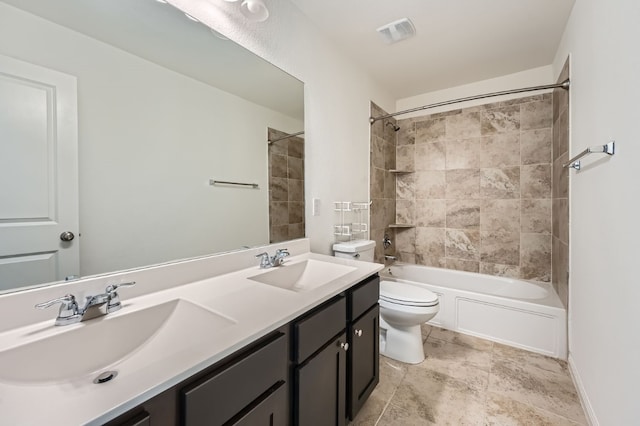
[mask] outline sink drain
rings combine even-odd
[[[100,384],[108,382],[115,378],[118,374],[117,371],[106,371],[97,376],[94,380],[93,383],[98,384]]]

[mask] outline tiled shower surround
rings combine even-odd
[[[553,95],[553,153],[552,228],[552,266],[553,276],[552,283],[564,305],[568,308],[568,282],[569,260],[569,204],[568,193],[570,170],[562,167],[562,163],[567,163],[569,159],[569,93],[562,89],[555,89]],[[565,81],[569,76],[569,62],[568,58],[557,82]]]
[[[274,243],[304,237],[305,224],[304,223],[304,139],[297,137],[291,137],[270,144],[268,149],[269,173],[269,213],[270,243]],[[270,128],[268,132],[269,139],[276,139],[287,134]]]
[[[552,209],[552,94],[542,94],[512,100],[397,121],[401,129],[397,134],[395,169],[408,172],[396,175],[395,223],[415,225],[409,229],[397,229],[395,233],[395,254],[401,261],[439,267],[549,282],[551,277],[552,227],[551,215]],[[376,194],[374,182],[372,178],[372,194]]]
[[[395,222],[396,210],[395,211],[396,183],[395,176],[389,171],[395,169],[396,161],[396,133],[393,127],[397,121],[392,118],[388,120],[381,120],[374,123],[371,130],[370,157],[370,193],[372,202],[370,216],[370,238],[376,242],[375,253],[375,262],[384,263],[384,254],[393,254],[395,245],[383,252],[382,242],[384,235],[388,234],[393,238],[393,233],[388,226]],[[371,116],[379,116],[387,113],[372,102],[371,109]]]

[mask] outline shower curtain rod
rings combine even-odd
[[[286,135],[272,140],[271,139],[267,139],[268,144],[271,144],[278,141],[290,138],[291,137],[298,136],[305,133],[304,131],[300,131],[300,132],[289,134]]]
[[[452,100],[439,102],[397,112],[384,115],[377,117],[369,117],[370,124],[376,123],[376,121],[405,114],[442,106],[463,102],[516,93],[520,93],[540,90],[560,88],[567,90],[569,90],[571,80],[567,79],[560,83],[509,90],[460,98]]]

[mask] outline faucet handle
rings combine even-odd
[[[56,319],[56,325],[61,325],[66,323],[73,322],[74,319],[79,316],[79,312],[77,303],[75,298],[72,294],[68,294],[61,297],[37,304],[36,303],[35,308],[44,309],[59,303],[61,304],[58,315]]]
[[[268,268],[272,266],[270,257],[268,253],[267,252],[263,252],[263,253],[258,254],[254,257],[261,259],[260,264],[260,268]]]
[[[121,287],[129,287],[134,286],[137,282],[133,281],[131,282],[108,285],[105,290],[108,299],[107,302],[106,312],[109,313],[117,311],[121,308],[121,304],[117,289]]]
[[[275,253],[276,257],[280,256],[284,257],[285,256],[289,256],[290,254],[287,248],[283,248],[285,249],[277,249]]]

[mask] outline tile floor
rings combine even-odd
[[[380,361],[380,382],[354,421],[350,426],[476,425],[587,425],[577,394],[569,374],[566,362],[481,339],[430,326],[424,326],[423,331],[427,360],[417,365],[403,364],[381,356]]]

